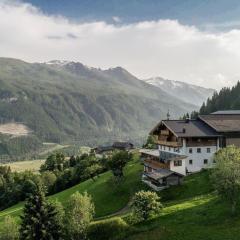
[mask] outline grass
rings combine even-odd
[[[38,159],[40,160],[33,160],[21,161],[10,163],[4,164],[2,164],[6,166],[10,166],[10,167],[12,171],[21,172],[27,170],[33,171],[34,172],[38,172],[40,168],[40,166],[46,161],[42,159]]]
[[[132,240],[140,240],[144,239],[153,240],[204,240],[222,240],[235,240],[239,239],[240,233],[240,216],[232,217],[230,214],[230,210],[228,205],[218,198],[212,190],[211,184],[209,181],[209,172],[202,172],[185,178],[185,181],[183,185],[179,187],[174,187],[161,192],[164,207],[160,215],[155,218],[143,223],[137,224],[135,227],[135,232],[127,239]]]
[[[144,187],[141,182],[141,174],[143,167],[138,161],[134,161],[129,163],[125,169],[124,173],[125,177],[124,181],[119,184],[115,183],[111,172],[107,172],[102,174],[94,181],[90,179],[75,186],[66,190],[49,197],[52,200],[56,199],[60,201],[64,206],[71,194],[75,193],[77,191],[82,192],[86,191],[92,196],[95,206],[96,213],[96,217],[100,217],[108,215],[118,211],[126,206],[134,192]],[[18,204],[0,212],[0,223],[6,215],[10,215],[16,217],[20,215],[23,207],[23,203]]]

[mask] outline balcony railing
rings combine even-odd
[[[179,142],[167,141],[156,140],[155,143],[160,145],[172,147],[182,147],[182,143]]]

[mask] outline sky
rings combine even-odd
[[[233,86],[240,78],[240,0],[232,0],[130,0],[44,0],[18,1],[12,0],[0,0],[0,56],[20,59],[30,62],[44,62],[56,59],[61,60],[78,61],[88,66],[99,67],[104,69],[119,66],[123,67],[136,76],[141,79],[159,76],[169,79],[182,81],[206,87],[218,89],[227,86]]]

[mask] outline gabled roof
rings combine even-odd
[[[216,137],[220,135],[213,129],[203,122],[201,120],[197,119],[198,120],[187,120],[189,121],[183,120],[163,120],[161,123],[165,125],[169,130],[173,132],[173,134],[177,136],[178,137]],[[156,130],[160,125],[160,124],[155,127]],[[154,129],[151,131],[154,132]]]
[[[227,113],[229,114],[222,113],[222,115],[219,111],[219,113],[216,113],[208,115],[200,115],[199,118],[211,127],[216,131],[221,133],[222,132],[240,132],[240,112],[238,115],[237,112],[234,114]]]

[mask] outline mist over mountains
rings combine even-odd
[[[126,70],[120,67],[103,70],[89,67],[77,62],[53,61],[46,63],[29,63],[16,59],[0,58],[0,120],[2,124],[12,122],[21,123],[31,130],[31,135],[42,141],[51,142],[72,142],[76,141],[83,145],[92,145],[101,144],[117,140],[130,140],[134,142],[141,142],[147,135],[152,126],[161,119],[166,118],[168,110],[173,118],[177,118],[186,112],[189,112],[196,109],[201,100],[185,102],[179,99],[170,92],[138,79]],[[199,93],[200,99],[203,96]]]
[[[153,85],[159,88],[170,95],[180,99],[181,100],[189,103],[193,103],[197,105],[197,106],[201,106],[207,99],[208,98],[212,96],[215,90],[210,88],[206,88],[178,81],[173,80],[169,80],[159,77],[154,77],[156,78],[151,78],[143,80],[145,81],[145,82]]]

